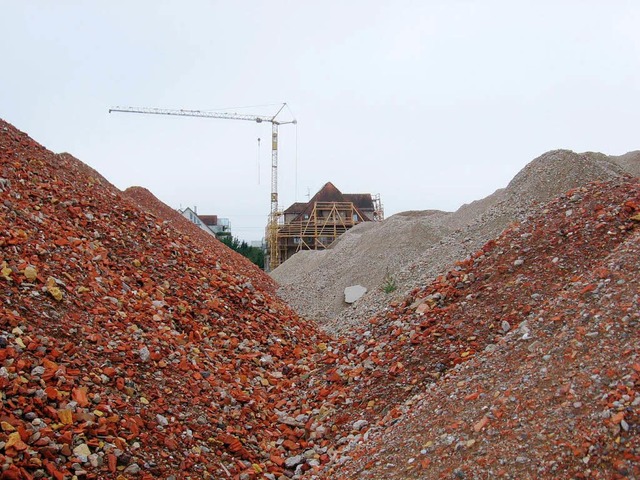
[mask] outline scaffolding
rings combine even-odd
[[[372,200],[374,209],[373,214],[373,221],[384,221],[384,209],[381,200],[380,194],[376,194],[372,196]]]
[[[320,250],[328,248],[339,236],[354,226],[366,220],[358,211],[352,202],[315,202],[311,214],[306,214],[299,220],[279,225],[277,234],[278,256],[281,263],[300,250]]]

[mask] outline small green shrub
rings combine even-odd
[[[395,278],[391,275],[387,273],[385,277],[384,282],[382,286],[383,291],[388,294],[393,292],[398,289],[397,284]]]

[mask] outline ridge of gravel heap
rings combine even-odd
[[[316,344],[326,341],[314,324],[301,319],[281,301],[262,288],[270,284],[238,255],[216,241],[203,242],[194,231],[188,231],[167,214],[146,212],[88,167],[69,155],[56,155],[0,119],[0,414],[0,475],[1,479],[194,478],[276,478],[284,472],[286,460],[315,446],[297,425],[311,412],[300,400],[296,380],[311,371]]]
[[[213,236],[200,228],[176,211],[159,200],[147,188],[135,186],[125,189],[123,194],[133,200],[141,209],[150,214],[165,225],[169,224],[199,245],[201,250],[213,251],[218,259],[225,262],[234,272],[242,274],[250,278],[253,285],[270,293],[275,293],[278,286],[276,282],[260,268],[245,257],[237,254]]]
[[[640,478],[640,181],[628,177],[573,189],[510,228],[444,274],[414,291],[394,308],[381,313],[325,351],[323,381],[316,381],[314,402],[327,401],[325,427],[334,434],[331,463],[306,475],[313,479],[410,478],[580,478],[607,479]]]
[[[380,223],[363,223],[346,232],[328,250],[320,251],[299,252],[270,273],[281,286],[279,293],[299,314],[315,320],[326,330],[335,334],[343,334],[350,329],[366,322],[368,318],[394,301],[401,299],[412,289],[448,269],[455,261],[468,255],[496,236],[512,222],[523,219],[531,210],[568,190],[594,181],[618,178],[626,174],[638,175],[640,171],[640,150],[616,157],[590,152],[580,154],[565,150],[555,150],[546,153],[532,161],[517,174],[505,189],[498,190],[488,197],[463,206],[453,213],[440,211],[406,212],[395,215]],[[344,303],[343,288],[359,283],[367,288],[367,293],[352,306]],[[389,295],[382,289],[388,276],[393,277],[398,289]]]

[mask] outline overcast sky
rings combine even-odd
[[[345,193],[380,193],[387,216],[401,211],[431,209],[453,210],[505,186],[522,167],[545,151],[558,148],[619,154],[640,148],[640,4],[637,0],[435,1],[283,1],[3,0],[0,12],[0,116],[55,152],[68,151],[100,172],[119,188],[144,185],[171,207],[197,206],[198,212],[231,218],[233,234],[248,241],[262,238],[270,205],[270,125],[242,121],[108,113],[110,106],[137,106],[209,110],[226,108],[241,113],[272,115],[283,101],[289,105],[279,119],[297,118],[299,124],[280,126],[279,193],[282,206],[305,200],[329,180]]]

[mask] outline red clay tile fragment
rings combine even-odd
[[[87,388],[83,387],[79,387],[81,388],[77,388],[73,389],[72,396],[73,400],[77,402],[80,407],[85,407],[90,404],[87,395]]]
[[[487,416],[483,416],[473,427],[474,432],[479,432],[489,423],[489,419]]]
[[[625,414],[622,410],[611,417],[610,421],[614,424],[620,424],[625,417]]]

